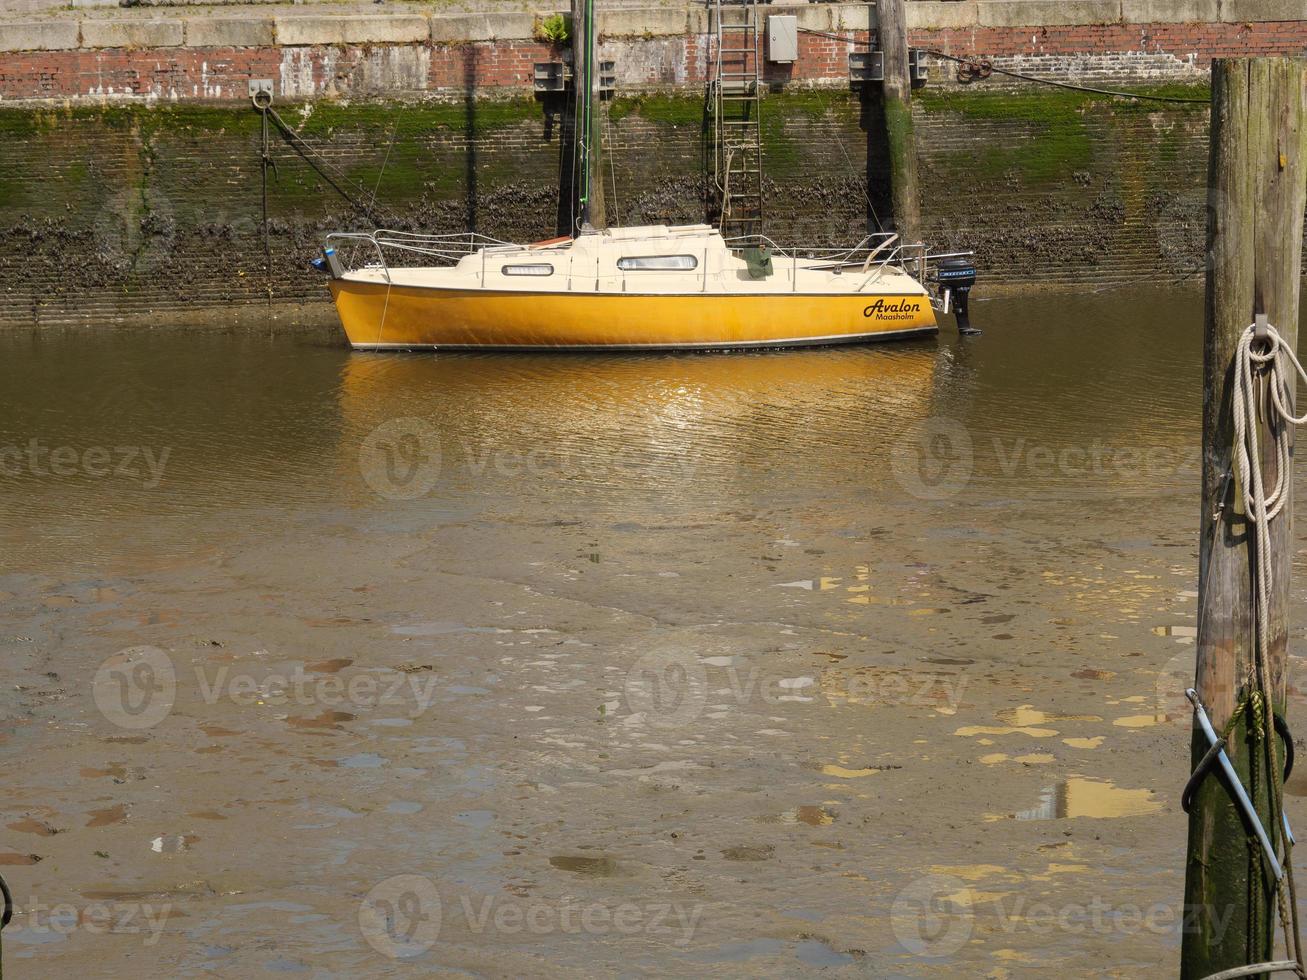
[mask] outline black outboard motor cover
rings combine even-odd
[[[950,291],[952,298],[952,308],[955,315],[959,332],[963,334],[971,334],[980,333],[978,329],[971,327],[969,319],[969,293],[976,280],[976,272],[974,262],[971,258],[959,256],[942,259],[937,266],[936,278],[942,288]]]

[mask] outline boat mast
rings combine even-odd
[[[572,0],[573,50],[573,73],[577,104],[574,125],[575,156],[579,173],[579,222],[581,228],[601,229],[606,227],[602,173],[602,149],[598,115],[595,111],[599,87],[599,66],[597,62],[597,35],[593,0]]]

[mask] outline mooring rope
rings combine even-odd
[[[975,80],[982,80],[995,73],[1038,84],[1044,84],[1065,89],[1120,98],[1177,103],[1210,104],[1210,99],[1157,95],[1102,89],[1048,79],[994,66],[990,60],[978,57],[966,58],[949,55],[934,49],[918,49],[931,56],[957,63],[959,80],[965,83]],[[799,26],[799,32],[831,39],[858,46],[871,48],[875,46],[875,42]]]
[[[956,63],[960,66],[959,73],[960,81],[964,70],[968,80],[986,78],[995,73],[1039,84],[1043,84],[1068,90],[1128,99],[1188,104],[1210,104],[1210,99],[1137,93],[1084,86],[1031,75],[995,66],[988,59],[955,57],[933,49],[918,49],[926,54]]]
[[[263,242],[265,287],[269,308],[272,304],[273,290],[270,240],[268,195],[268,174],[270,167],[276,176],[276,164],[270,153],[269,122],[268,115],[271,103],[271,93],[262,93],[252,97],[252,101],[261,114],[261,134],[262,138],[261,163],[262,237]]]
[[[1269,827],[1282,840],[1284,876],[1275,884],[1278,912],[1287,951],[1299,976],[1305,977],[1291,858],[1292,843],[1284,832],[1282,772],[1279,765],[1274,717],[1275,702],[1269,663],[1270,596],[1273,580],[1271,562],[1271,522],[1281,514],[1288,499],[1293,426],[1307,423],[1307,412],[1302,417],[1293,415],[1294,388],[1299,377],[1307,382],[1307,374],[1291,348],[1273,327],[1260,318],[1241,335],[1235,355],[1233,396],[1234,452],[1245,517],[1255,526],[1255,543],[1249,553],[1254,576],[1256,630],[1254,658],[1256,699],[1247,699],[1254,705],[1253,725],[1268,762]],[[1275,482],[1269,493],[1263,480],[1259,422],[1264,412],[1275,466]],[[1268,405],[1260,382],[1264,381],[1270,396]],[[1296,373],[1286,376],[1286,359]],[[1260,972],[1265,972],[1273,965],[1265,964]]]
[[[375,224],[380,224],[388,218],[393,218],[386,209],[375,207],[375,199],[372,204],[365,204],[359,199],[367,195],[367,189],[346,175],[299,135],[270,105],[265,111],[291,147],[335,190],[349,203]],[[343,184],[354,184],[358,197],[346,190]],[[334,176],[327,171],[334,171]]]

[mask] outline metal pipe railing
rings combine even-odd
[[[924,285],[931,265],[945,259],[975,256],[973,251],[935,253],[924,243],[894,243],[897,237],[894,233],[877,233],[865,236],[852,248],[794,245],[783,248],[764,235],[739,236],[724,240],[728,248],[764,245],[770,248],[775,258],[790,260],[791,291],[797,291],[797,274],[800,268],[806,271],[835,271],[860,266],[868,273],[859,290],[876,281],[892,266],[905,267],[915,263],[918,278]],[[486,255],[520,249],[522,246],[473,232],[446,234],[428,234],[389,229],[379,229],[372,232],[337,232],[326,235],[326,243],[343,242],[353,246],[370,245],[378,261],[361,268],[380,268],[388,285],[391,281],[391,269],[386,257],[387,250],[430,257],[452,264],[471,254],[481,253],[481,284],[485,285]],[[709,250],[704,251],[701,289],[707,290]],[[612,277],[601,276],[596,267],[595,284]],[[569,261],[568,288],[574,275]],[[722,278],[723,270],[717,270],[711,277]],[[624,292],[626,277],[622,273],[620,279]]]

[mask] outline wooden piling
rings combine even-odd
[[[1258,312],[1264,312],[1292,350],[1296,349],[1304,208],[1307,185],[1307,62],[1274,57],[1219,60],[1213,64],[1204,358],[1203,453],[1196,686],[1218,732],[1222,732],[1246,693],[1254,688],[1255,646],[1250,538],[1256,531],[1245,521],[1233,466],[1233,361],[1237,342]],[[1189,821],[1181,974],[1186,978],[1200,978],[1225,969],[1270,960],[1277,914],[1272,881],[1222,778],[1212,774],[1196,794]],[[1292,553],[1291,502],[1272,526],[1269,643],[1271,698],[1277,712],[1284,713],[1287,648],[1287,612]],[[1268,829],[1270,776],[1244,710],[1236,720],[1226,750]],[[1190,763],[1196,765],[1209,746],[1195,726]],[[1274,481],[1275,459],[1263,455],[1266,480]],[[1253,780],[1255,750],[1262,770]]]
[[[913,129],[905,0],[877,0],[878,44],[883,53],[884,79],[882,89],[886,139],[889,161],[894,225],[902,243],[912,243],[920,240],[920,214],[915,147]]]

